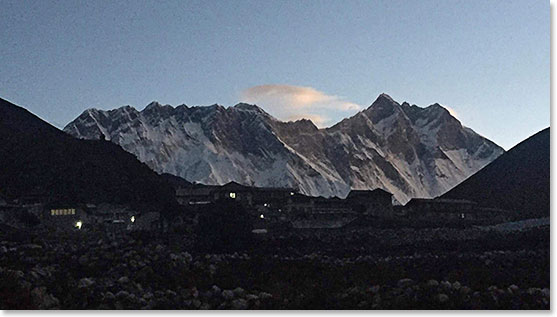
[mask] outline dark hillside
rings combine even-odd
[[[550,128],[548,127],[525,140],[517,145],[475,174],[441,196],[441,198],[470,199],[486,206],[495,207],[516,211],[518,219],[549,216],[550,210]]]
[[[52,200],[67,200],[85,202],[103,202],[122,203],[141,206],[151,205],[160,208],[173,201],[173,189],[157,174],[119,146],[110,142],[101,140],[82,140],[74,138],[50,125],[28,111],[0,98],[0,193],[12,199],[27,195],[40,193]]]

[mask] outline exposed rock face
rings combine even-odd
[[[209,184],[222,184],[232,181],[257,186],[296,187],[304,194],[343,197],[352,189],[367,189],[382,188],[393,193],[397,200],[403,203],[414,197],[431,197],[441,194],[480,169],[503,153],[503,149],[470,129],[465,127],[444,108],[436,103],[424,109],[407,103],[399,104],[383,93],[369,108],[326,129],[318,129],[309,119],[282,123],[255,105],[241,104],[227,108],[217,105],[207,107],[169,106],[153,102],[141,111],[129,106],[107,111],[89,109],[65,127],[64,131],[79,138],[98,139],[103,136],[132,153],[156,171],[180,176],[188,180]]]

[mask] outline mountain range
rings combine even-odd
[[[182,105],[175,107],[153,102],[140,111],[130,105],[107,111],[89,108],[64,128],[65,132],[78,138],[94,140],[105,139],[119,145],[157,172],[179,176],[189,181],[210,184],[222,184],[232,181],[247,185],[271,187],[295,187],[304,195],[345,197],[351,189],[369,189],[382,188],[392,193],[401,204],[414,197],[435,197],[445,192],[504,153],[501,147],[464,126],[441,105],[434,104],[424,108],[405,102],[401,104],[382,93],[368,108],[328,128],[319,129],[308,119],[286,122],[278,120],[256,105],[241,103],[228,108],[218,105],[193,107]]]

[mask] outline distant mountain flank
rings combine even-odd
[[[515,211],[516,217],[522,219],[538,217],[548,217],[550,213],[550,128],[548,127],[523,141],[451,190],[441,196],[441,198],[468,199],[476,201],[482,205]]]
[[[293,122],[281,122],[257,106],[241,103],[229,108],[218,105],[199,107],[161,105],[154,101],[141,111],[129,106],[107,111],[88,109],[65,127],[64,131],[76,137],[86,139],[98,139],[102,136],[119,145],[158,172],[176,175],[191,181],[209,184],[223,184],[233,181],[247,185],[267,187],[293,187],[308,195],[345,197],[351,189],[368,189],[381,188],[393,193],[399,202],[404,203],[413,197],[433,197],[445,192],[492,161],[504,152],[499,146],[464,126],[444,108],[438,104],[423,108],[405,102],[400,104],[385,94],[381,94],[371,106],[329,128],[319,129],[309,120],[304,119]]]
[[[82,140],[75,138],[52,126],[23,108],[0,98],[0,195],[12,199],[31,196],[49,201],[63,201],[67,202],[96,203],[104,202],[129,205],[160,210],[175,201],[173,188],[146,165],[138,161],[135,156],[123,150],[119,145],[100,140]]]

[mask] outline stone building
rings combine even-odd
[[[90,224],[92,221],[89,210],[87,210],[86,206],[82,204],[72,203],[57,202],[55,203],[49,203],[44,205],[43,212],[41,216],[41,222],[47,226],[56,226],[54,227],[69,229],[74,228],[81,229],[86,224]]]
[[[407,217],[410,219],[434,221],[439,222],[459,222],[470,223],[474,222],[483,223],[494,223],[507,221],[510,217],[510,213],[504,210],[492,208],[486,208],[473,201],[458,199],[443,199],[437,198],[433,199],[415,198],[409,201],[403,208]]]
[[[358,212],[360,214],[380,218],[393,218],[393,213],[392,194],[382,189],[378,188],[373,190],[351,190],[346,198],[346,199],[352,207],[354,211]]]
[[[316,197],[295,194],[289,198],[287,203],[284,207],[284,212],[289,220],[293,228],[340,228],[357,219],[359,215],[355,212],[347,201],[336,197],[332,198]]]
[[[197,205],[208,204],[214,201],[214,191],[222,186],[214,185],[193,184],[190,186],[183,187],[176,189],[176,194],[177,202],[182,205]]]
[[[230,182],[222,186],[214,185],[208,185],[194,184],[191,186],[177,189],[176,194],[178,202],[183,205],[188,205],[207,204],[215,202],[222,199],[233,199],[248,207],[261,205],[266,207],[271,206],[277,206],[286,202],[287,198],[295,193],[295,190],[291,188],[282,188],[254,187],[242,185],[236,182]]]

